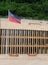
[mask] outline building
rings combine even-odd
[[[26,54],[30,56],[30,55],[33,56],[31,55],[44,54],[48,54],[48,21],[37,20],[33,20],[23,19],[21,20],[21,24],[17,24],[12,22],[9,22],[7,18],[0,18],[0,54],[6,54],[13,55]]]

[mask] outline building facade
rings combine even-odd
[[[21,22],[21,24],[13,23],[14,22],[9,22],[8,19],[5,19],[1,18],[0,21],[0,54],[4,54],[15,55],[24,54],[31,55],[44,54],[48,54],[48,21],[34,20],[23,19]]]

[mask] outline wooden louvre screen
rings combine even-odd
[[[48,54],[48,31],[34,30],[26,30],[12,29],[0,29],[0,54]]]

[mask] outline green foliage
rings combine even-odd
[[[20,0],[22,1],[18,0],[0,0],[0,17],[3,16],[8,16],[8,10],[9,10],[15,15],[20,16],[18,17],[23,17],[28,18],[26,17],[30,18],[31,17],[33,19],[43,19],[48,20],[48,0],[26,0],[26,3],[25,0]],[[21,2],[25,2],[23,3],[16,3],[20,1]],[[31,3],[30,4],[30,2],[31,2]]]

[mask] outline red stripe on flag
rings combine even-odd
[[[18,20],[14,18],[11,16],[10,16],[8,17],[9,21],[17,23],[22,23],[20,21],[22,20]]]

